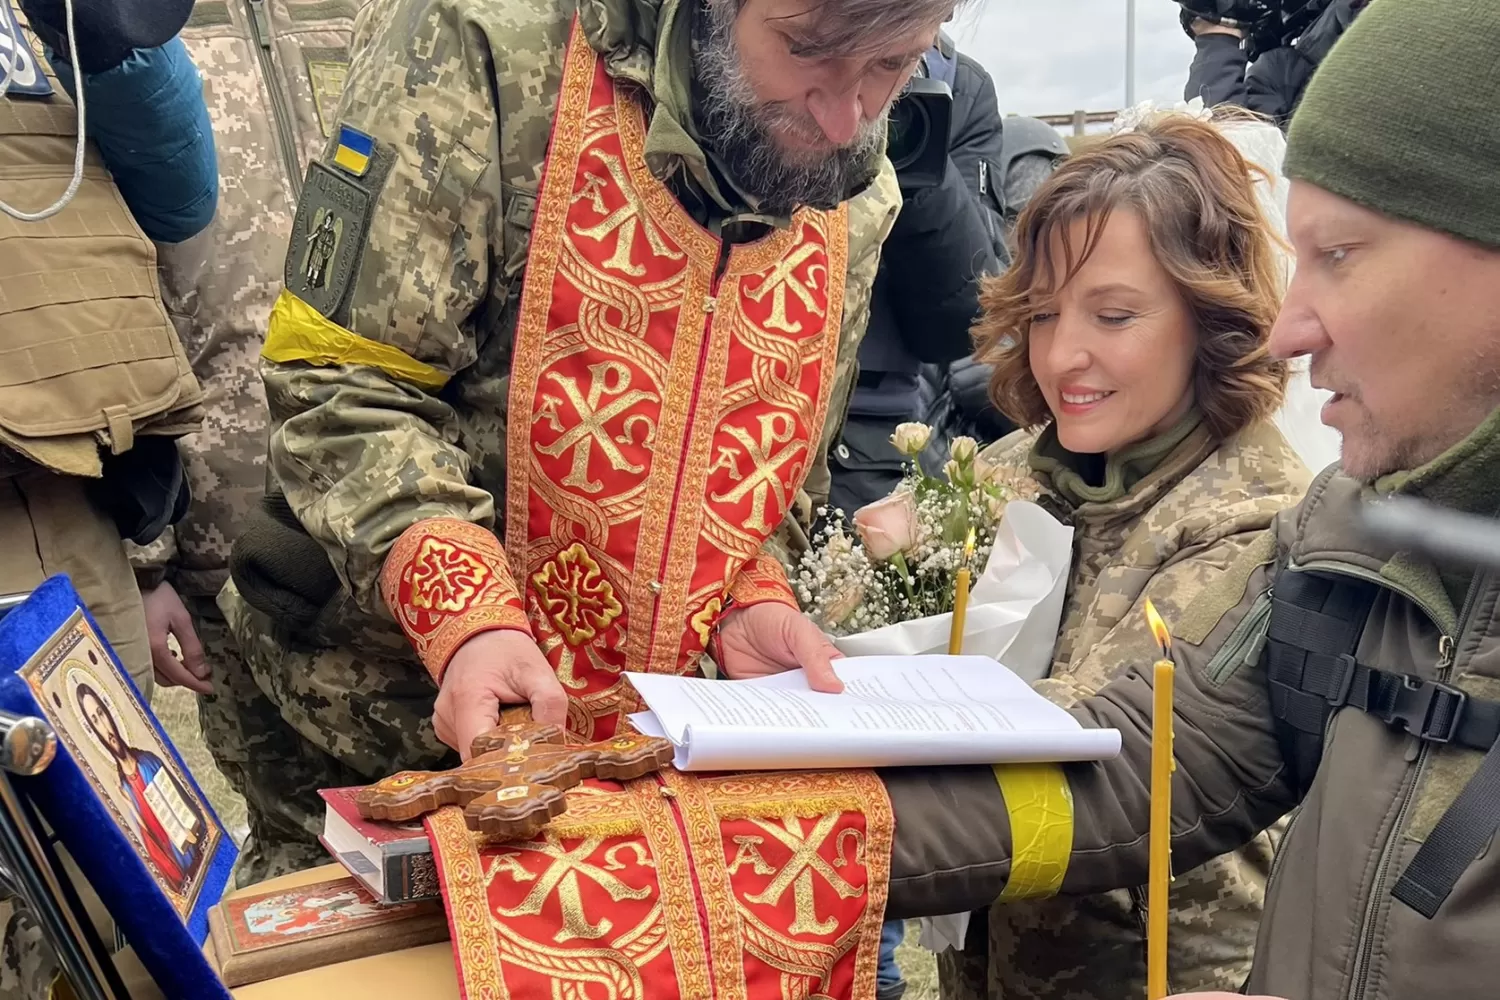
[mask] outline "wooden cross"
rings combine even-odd
[[[392,775],[355,793],[354,802],[365,820],[405,823],[450,804],[463,807],[468,826],[493,841],[530,839],[566,808],[564,791],[589,778],[632,780],[657,771],[672,763],[675,748],[668,740],[631,733],[598,743],[570,743],[563,727],[526,721],[505,722],[474,740],[471,759],[455,769],[440,772],[408,771]]]

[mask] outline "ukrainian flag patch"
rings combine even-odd
[[[346,125],[340,125],[337,146],[334,156],[334,164],[347,173],[355,177],[362,177],[368,172],[374,153],[374,139],[367,134]]]

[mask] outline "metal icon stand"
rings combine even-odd
[[[43,719],[0,711],[0,869],[0,884],[15,897],[15,903],[32,914],[47,945],[51,947],[78,1000],[130,1000],[130,996],[96,932],[77,893],[65,875],[47,837],[39,834],[43,827],[31,804],[12,782],[11,775],[32,776],[43,773],[55,757],[57,738],[50,725]],[[27,595],[0,596],[0,617],[22,602]]]
[[[42,761],[15,758],[13,744],[33,744],[39,736],[54,749],[56,736],[44,720],[0,712],[0,860],[17,903],[31,913],[79,1000],[129,1000],[129,996],[100,941],[73,886],[61,874],[61,867],[47,840],[38,835],[39,823],[35,812],[11,782],[11,774],[39,774],[49,762],[53,752],[49,749]]]

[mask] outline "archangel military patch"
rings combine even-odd
[[[284,272],[286,288],[324,316],[339,322],[340,312],[364,248],[374,197],[371,191],[345,178],[320,162],[314,161],[309,167],[290,238]]]

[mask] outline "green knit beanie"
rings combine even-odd
[[[1500,248],[1500,0],[1371,0],[1316,72],[1290,125],[1285,173],[1386,215]]]

